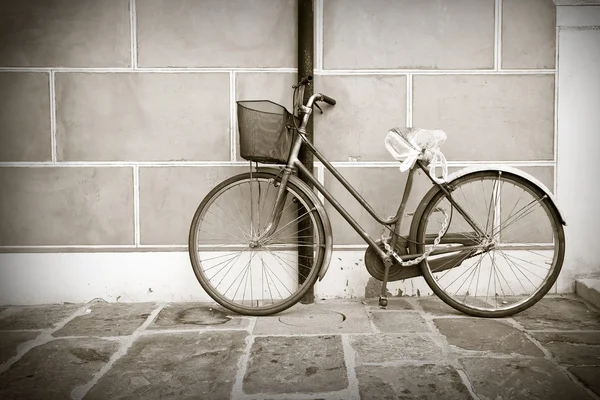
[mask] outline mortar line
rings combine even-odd
[[[78,316],[83,315],[85,311],[89,306],[88,304],[80,307],[69,316],[58,322],[55,327],[43,330],[33,339],[19,345],[19,350],[16,355],[9,359],[0,366],[0,375],[9,369],[13,364],[17,362],[32,349],[45,344],[51,341],[62,338],[53,337],[52,334],[61,329],[69,322]]]
[[[495,0],[494,23],[494,71],[500,71],[502,68],[501,51],[502,53],[502,0]]]
[[[236,80],[237,76],[235,71],[230,71],[230,90],[229,94],[230,98],[230,161],[235,162],[237,158],[237,147],[236,110],[237,112],[236,103]]]
[[[157,168],[164,167],[231,167],[248,166],[248,161],[232,161],[145,161],[141,162],[133,161],[91,161],[87,162],[73,161],[58,162],[55,164],[51,162],[0,162],[0,168],[5,167],[23,167],[30,168],[53,167],[69,168],[70,167],[88,168],[93,167],[132,167],[132,166]],[[484,161],[468,160],[466,161],[448,161],[448,167],[464,167],[480,165],[497,164],[501,164],[506,166],[523,167],[555,167],[555,161],[542,161],[512,160],[504,161],[500,160]],[[399,167],[398,161],[358,161],[354,162],[344,161],[333,161],[331,162],[335,167],[346,168],[358,167],[361,168]],[[322,163],[318,161],[314,163],[314,167],[323,167]]]
[[[89,73],[133,73],[197,73],[201,72],[208,73],[227,73],[231,71],[254,73],[267,73],[272,72],[290,73],[297,72],[297,68],[285,67],[227,67],[138,67],[135,70],[130,67],[0,67],[0,72],[48,72],[50,71],[78,73],[76,72]]]
[[[69,161],[67,162],[60,162],[56,164],[49,162],[0,162],[0,167],[25,167],[29,168],[44,167],[77,167],[81,168],[90,167],[130,167],[134,166],[145,167],[153,167],[157,168],[162,167],[232,167],[247,165],[247,162],[217,161],[169,161],[139,162],[133,161],[129,162],[113,161],[95,161],[85,162]]]
[[[344,358],[344,362],[346,366],[346,370],[348,382],[348,388],[347,386],[348,395],[347,399],[353,399],[360,400],[359,384],[358,379],[356,373],[356,353],[354,349],[350,343],[350,339],[348,334],[342,334],[341,337]]]
[[[253,333],[257,321],[257,317],[254,317],[250,322],[248,329],[248,335],[245,340],[246,346],[244,350],[238,361],[238,365],[237,372],[235,376],[235,380],[231,390],[231,399],[237,399],[245,397],[243,389],[244,376],[245,377],[250,359],[250,353],[256,337]]]
[[[140,183],[139,166],[133,166],[133,190],[134,224],[134,243],[136,248],[139,248],[141,243],[140,234],[141,236],[140,211]]]
[[[374,310],[370,310],[368,304],[367,306],[366,302],[363,302],[363,307],[364,309],[370,324],[373,333],[378,334],[382,334],[382,333],[377,327],[374,322],[374,321],[371,317],[372,311]]]
[[[57,160],[57,154],[56,131],[56,106],[55,83],[55,73],[52,69],[49,72],[49,84],[50,106],[50,127],[51,161],[52,164],[56,164]]]
[[[323,165],[318,165],[317,167],[316,165],[317,174],[317,178],[320,184],[324,186],[325,186],[325,169]],[[325,198],[323,194],[319,191],[317,191],[317,196],[323,205],[325,204]]]
[[[406,96],[407,94],[406,103],[406,127],[413,127],[413,74],[409,72],[406,76]]]
[[[555,66],[556,74],[555,72],[554,103],[554,139],[553,137],[554,145],[554,161],[555,165],[554,172],[554,194],[557,194],[558,186],[558,162],[559,158],[558,145],[558,113],[559,109],[558,105],[559,87],[558,79],[559,77],[559,46],[560,30],[557,26],[555,37]]]
[[[81,400],[89,391],[112,367],[120,358],[127,354],[128,349],[132,346],[135,341],[140,335],[143,330],[150,324],[165,306],[165,304],[160,304],[149,315],[144,323],[140,326],[129,336],[124,336],[120,346],[105,365],[96,373],[90,381],[83,385],[74,388],[71,393],[71,399],[76,400]]]
[[[323,0],[315,0],[316,10],[315,14],[316,26],[315,33],[316,31],[315,42],[315,58],[316,64],[314,69],[317,71],[323,71],[324,46],[324,42],[323,9]]]
[[[508,318],[506,321],[511,325],[520,331],[537,347],[541,350],[544,355],[544,359],[545,359],[552,363],[556,368],[562,372],[576,385],[582,389],[595,400],[600,400],[600,396],[598,396],[569,371],[568,372],[568,367],[562,365],[553,357],[551,352],[545,348],[543,344],[532,336],[524,328],[520,323],[512,318]]]
[[[407,69],[367,69],[361,70],[327,69],[315,73],[319,75],[348,76],[389,75],[404,75],[408,74],[417,75],[442,75],[446,76],[467,75],[546,75],[555,73],[555,69],[518,69],[496,70],[492,69],[470,70],[429,70]]]
[[[447,361],[447,365],[451,366],[458,374],[463,384],[471,396],[475,400],[480,400],[479,396],[477,395],[469,378],[459,361],[459,354],[453,352],[450,345],[447,340],[447,337],[440,333],[433,320],[438,318],[438,316],[426,312],[418,301],[410,302],[414,309],[419,312],[421,316],[426,322],[431,334],[432,341],[442,350],[443,360]]]
[[[149,330],[147,329],[140,333],[141,336],[164,335],[176,334],[187,333],[196,333],[237,332],[248,332],[248,327],[241,327],[233,328],[235,327],[220,328],[213,328],[206,326],[207,327],[189,328],[159,329],[155,329]]]
[[[137,23],[136,4],[136,0],[130,0],[130,16],[131,50],[131,68],[136,71],[138,67],[137,52]]]
[[[260,68],[218,67],[138,67],[134,70],[130,67],[0,67],[0,72],[48,72],[53,71],[57,72],[86,73],[204,73],[227,73],[233,71],[240,73],[297,73],[297,68],[282,67]],[[405,75],[409,73],[415,75],[447,75],[451,76],[458,75],[529,75],[554,74],[556,69],[517,69],[497,70],[491,69],[457,70],[430,70],[408,69],[330,69],[316,70],[315,75]]]

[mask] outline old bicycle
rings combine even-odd
[[[533,305],[547,293],[558,277],[565,254],[564,220],[549,189],[532,176],[518,169],[500,165],[467,167],[448,176],[444,171],[446,161],[438,147],[445,139],[438,131],[411,129],[393,129],[386,135],[386,146],[409,174],[396,214],[388,218],[381,217],[306,137],[306,126],[318,101],[334,106],[335,99],[319,93],[313,95],[303,104],[303,90],[313,79],[307,76],[294,87],[294,110],[291,114],[284,107],[269,101],[238,101],[238,120],[241,156],[251,163],[250,171],[227,179],[211,190],[201,202],[192,220],[189,236],[189,254],[194,273],[204,290],[217,302],[231,311],[248,315],[269,315],[292,307],[326,273],[332,253],[332,229],[325,208],[313,190],[296,175],[299,171],[344,218],[368,245],[364,259],[368,272],[383,283],[379,305],[387,306],[386,287],[388,282],[422,275],[435,294],[452,307],[467,314],[482,317],[500,317],[515,314]],[[378,239],[372,238],[297,158],[304,145],[387,232]],[[401,235],[401,224],[416,170],[425,172],[433,184],[415,210],[408,235]],[[276,164],[253,168],[251,162]],[[442,178],[436,175],[437,166],[442,166]],[[402,153],[401,146],[411,151]]]

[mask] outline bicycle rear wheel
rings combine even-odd
[[[424,209],[417,232],[417,252],[422,253],[430,246],[440,230],[445,219],[449,219],[448,228],[441,242],[443,247],[452,245],[458,251],[447,255],[434,254],[420,264],[424,277],[436,295],[449,305],[462,312],[479,317],[503,317],[523,311],[541,299],[555,283],[563,263],[565,248],[564,232],[560,218],[551,200],[538,186],[519,176],[499,171],[480,171],[463,176],[449,183],[452,198],[482,230],[483,234],[477,234],[462,215],[453,207],[443,192],[439,191],[434,195]]]
[[[194,272],[203,289],[217,302],[232,311],[247,315],[268,315],[282,311],[297,303],[315,283],[323,260],[325,249],[325,235],[323,225],[316,207],[302,189],[290,182],[286,186],[281,220],[274,233],[266,239],[258,239],[266,227],[272,212],[279,187],[279,177],[269,172],[254,172],[235,176],[222,182],[207,195],[198,207],[191,224],[189,236],[189,253]]]

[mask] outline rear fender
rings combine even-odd
[[[517,168],[508,166],[491,164],[467,167],[448,175],[447,182],[450,183],[455,180],[469,174],[484,171],[500,171],[515,175],[528,180],[535,185],[547,195],[553,208],[556,210],[562,224],[566,226],[564,216],[559,207],[555,197],[548,187],[546,187],[543,183],[533,176]],[[436,194],[440,190],[438,186],[433,186],[422,199],[415,211],[410,230],[410,237],[415,240],[420,220],[427,205]],[[411,252],[416,252],[416,245],[412,243],[410,244]]]

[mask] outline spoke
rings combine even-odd
[[[454,295],[456,296],[465,283],[469,280],[469,278],[476,270],[476,268],[472,268],[472,269],[469,273],[465,279],[455,292]],[[467,286],[467,294],[468,292],[469,286],[468,288]],[[466,299],[466,294],[465,297]]]
[[[208,268],[204,268],[204,271],[207,272],[215,268],[216,268],[225,263],[226,264],[230,261],[234,259],[239,256],[240,253],[237,254],[231,257],[226,260],[220,262]],[[200,260],[200,262],[204,262],[207,260]],[[219,269],[219,271],[217,273],[221,271]]]
[[[506,284],[510,290],[513,296],[515,296],[515,294],[510,285],[510,284],[502,272],[502,270],[498,267],[497,266],[497,271],[504,280]],[[499,278],[499,282],[501,286],[501,281]],[[502,285],[501,287],[501,291],[502,289]]]
[[[267,286],[269,293],[270,298],[272,303],[274,304],[275,303],[273,297],[270,285],[269,286],[267,271],[266,273],[266,268],[264,260],[262,256],[262,254],[259,254],[260,257],[262,265],[262,272],[264,277],[265,275],[265,279],[263,280],[262,288],[263,286],[262,293],[265,293],[264,289],[264,280],[268,280],[267,281]]]
[[[239,252],[237,256],[232,259],[231,259],[218,271],[211,277],[209,279],[212,283],[213,278],[216,278],[217,275],[231,263],[228,270],[215,287],[216,289],[220,285],[225,277],[231,269],[235,264],[235,263],[241,256],[243,252]]]
[[[534,288],[536,287],[526,274],[524,274],[522,270],[524,270],[528,272],[539,279],[543,281],[545,279],[541,277],[540,277],[526,268],[517,264],[517,263],[512,260],[508,260],[508,258],[512,258],[511,256],[505,253],[504,254],[507,259],[507,261],[511,262],[516,268],[531,284]]]
[[[537,255],[537,256],[549,259],[553,259],[554,258],[554,254],[552,257],[535,252],[531,250],[524,250],[526,251],[533,254]]]
[[[549,217],[545,213],[536,218],[528,221],[529,228],[526,230],[519,230],[519,235],[512,239],[513,241],[517,241],[517,239],[525,236],[529,236],[533,232],[539,231],[541,229],[553,229],[549,226],[541,226],[535,222],[543,221],[547,221]],[[511,232],[517,227],[522,227],[525,225],[513,225],[508,229],[502,228],[502,237],[508,237],[507,232]]]
[[[233,200],[234,203],[240,217],[242,225],[244,225],[244,231],[238,224],[238,226],[242,232],[247,231],[248,231],[248,229],[246,225],[243,217],[239,205],[238,207],[237,201],[235,196],[232,196]]]
[[[241,189],[241,183],[238,185],[237,186],[238,188],[242,199],[245,199],[246,197],[244,194]],[[248,211],[247,202],[244,202],[244,207],[246,210],[246,212],[250,214],[251,217],[252,215],[251,209],[250,211]],[[253,234],[252,225],[252,219],[250,219],[250,236],[251,238]],[[235,196],[234,198],[234,203],[235,201]],[[251,182],[250,180],[250,184],[251,186]]]
[[[475,267],[476,264],[471,265],[469,268],[464,271],[456,278],[442,290],[446,291],[450,286],[451,286],[466,273],[472,268]],[[479,264],[478,262],[477,264]]]
[[[513,267],[513,263],[509,260],[508,259],[504,253],[500,251],[500,255],[506,260],[508,266],[515,276],[516,279],[519,283],[523,289],[523,290],[526,294],[527,290],[523,284],[516,273]]]
[[[221,255],[209,258],[206,258],[199,261],[204,262],[220,258],[225,257],[230,255],[230,253],[226,253]]]
[[[251,231],[251,235],[253,239],[254,237],[254,215],[253,210],[254,212],[253,199],[254,201],[253,194],[253,188],[252,169],[250,165],[250,213]]]
[[[237,243],[246,243],[248,239],[242,238],[240,238],[228,232],[221,232],[228,236],[236,240]],[[214,237],[218,240],[222,240],[222,238],[221,237],[216,235],[215,233],[206,231],[202,229],[197,232],[202,233],[204,233],[210,236]],[[210,224],[211,223],[207,221],[203,221],[203,225],[206,222]]]
[[[469,293],[469,290],[471,286],[476,275],[477,269],[475,269],[477,268],[473,269],[472,278],[471,276],[471,281],[469,284],[465,293],[465,295],[462,302],[465,303],[466,303],[466,299]],[[474,297],[475,299],[477,298],[475,297]]]
[[[292,264],[290,264],[290,261],[283,258],[278,255],[274,252],[270,250],[267,246],[264,246],[270,254],[271,254],[279,260],[283,261],[289,268],[296,272],[300,275],[300,267],[296,270]],[[282,265],[280,261],[280,265],[281,265],[283,270],[289,275],[292,280],[295,280],[296,278],[290,274],[283,264]],[[303,275],[302,276],[305,280],[307,277]]]
[[[228,288],[224,293],[223,291],[223,295],[225,295],[237,280],[241,275],[240,281],[240,284],[238,284],[238,286],[234,295],[231,300],[235,300],[235,295],[236,295],[242,280],[245,275],[247,272],[250,265],[255,254],[254,252],[253,252],[248,262],[244,267],[243,269],[243,273],[241,272],[237,275]]]
[[[494,196],[496,189],[497,180],[494,180],[490,197],[490,202],[487,214],[486,224],[485,233],[487,234],[488,232],[490,216],[492,216],[492,209],[495,213],[495,204],[493,209],[492,207],[492,204],[494,200]],[[493,231],[493,226],[492,229]]]
[[[218,219],[222,219],[223,218],[219,216],[214,213],[210,208],[211,205],[214,205],[220,209],[227,215],[230,220],[234,221],[240,230],[240,231],[244,231],[243,230],[240,226],[239,222],[237,218],[233,217],[232,213],[226,210],[219,204],[215,201],[214,201],[207,207],[209,207],[207,213],[211,213],[212,214]],[[203,222],[209,222],[205,220],[204,220]]]
[[[271,238],[273,237],[296,221],[298,221],[298,222],[302,219],[311,214],[310,213],[315,210],[310,210],[300,216],[289,222],[285,225],[282,227],[277,229],[271,236]],[[270,243],[270,239],[266,241],[266,244]]]
[[[265,263],[266,271],[271,277],[271,279],[275,284],[275,280],[274,280],[271,275],[274,275],[281,284],[288,292],[291,295],[293,295],[293,292],[289,289],[287,287],[276,274],[274,274],[270,267],[266,264]],[[282,299],[283,299],[283,295],[282,295],[277,287],[277,285],[275,285],[275,288]]]
[[[248,235],[245,234],[247,228],[240,226],[240,224],[237,219],[232,217],[232,218],[240,231],[240,232],[244,237],[247,241]],[[213,204],[218,207],[225,213],[227,213],[228,212],[219,205],[220,204],[214,203]],[[207,212],[209,212],[215,216],[215,218],[219,219],[220,217],[210,210]],[[212,225],[216,226],[207,221],[203,221],[203,222],[207,222]],[[240,213],[241,218],[241,214],[238,207],[238,213]],[[243,217],[242,219],[242,225],[243,223]],[[236,207],[237,209],[237,205],[236,203]]]
[[[517,221],[532,213],[535,209],[534,206],[540,204],[542,199],[537,200],[535,199],[529,203],[520,210],[514,215],[512,220],[510,219],[511,217],[507,218],[504,225],[498,227],[499,230],[505,230],[509,226],[513,224]],[[494,234],[498,233],[495,230],[493,233]]]
[[[510,259],[515,259],[531,265],[535,267],[545,269],[543,270],[547,271],[551,269],[548,267],[542,266],[538,264],[536,264],[528,260],[523,259],[513,255],[506,254],[506,256],[512,258]],[[501,251],[500,249],[499,251]]]

